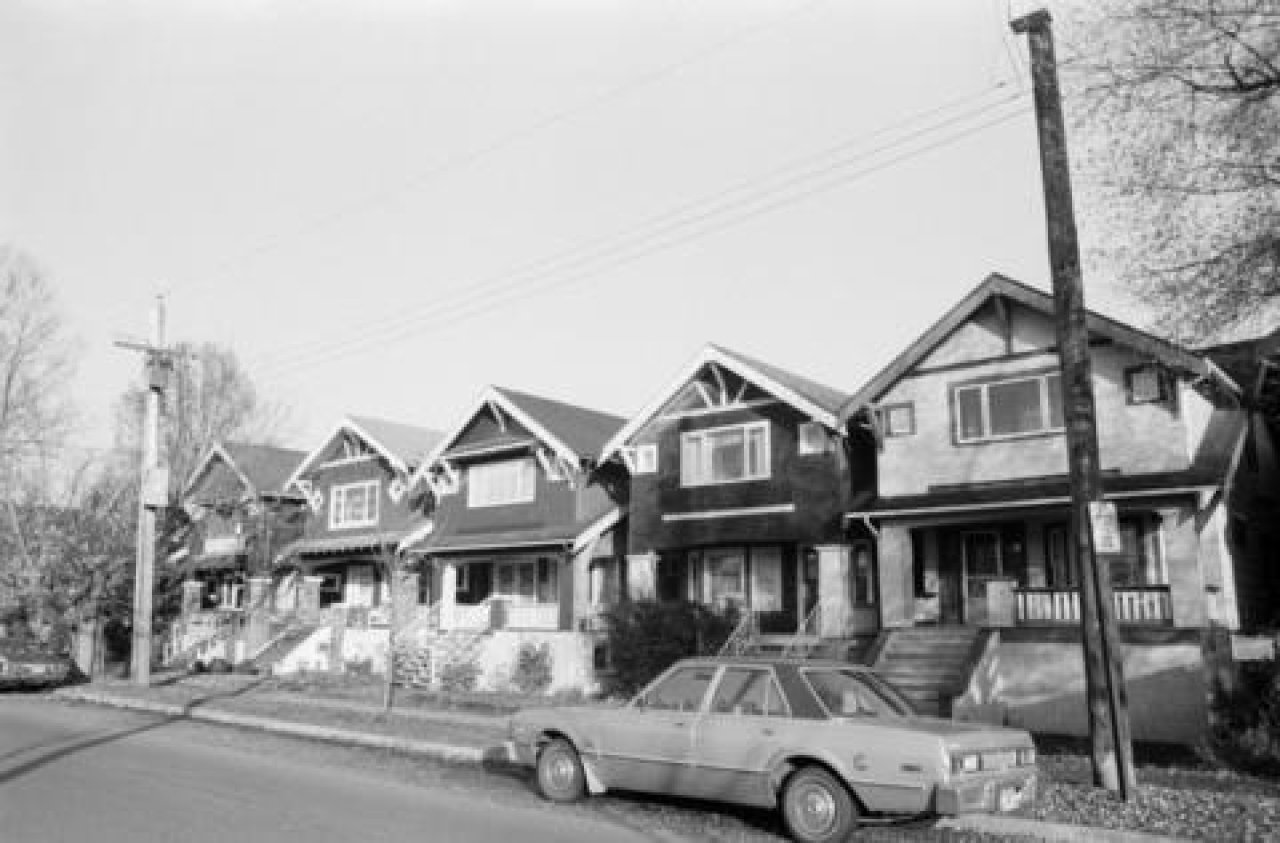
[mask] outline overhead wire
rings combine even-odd
[[[356,337],[324,343],[315,353],[287,357],[261,367],[265,372],[278,374],[303,368],[374,347],[384,347],[445,319],[453,323],[492,311],[497,305],[573,283],[717,231],[876,172],[1024,114],[1022,107],[974,125],[953,131],[938,140],[915,147],[881,161],[848,172],[848,168],[875,156],[1025,98],[1025,93],[1019,92],[996,102],[913,133],[860,156],[838,160],[774,188],[758,190],[756,195],[699,213],[691,217],[608,245],[594,258],[591,251],[580,257],[572,257],[531,276],[502,276],[476,296],[466,297],[381,323],[388,330],[372,331],[362,328]],[[529,281],[557,273],[547,281],[530,285]],[[808,187],[795,189],[802,182],[813,182]],[[705,221],[708,225],[685,230]],[[705,202],[689,203],[694,207]]]

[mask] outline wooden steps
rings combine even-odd
[[[953,698],[962,693],[969,680],[974,648],[981,633],[981,629],[964,627],[917,627],[885,631],[886,638],[873,666],[880,675],[891,683],[910,700],[921,714],[949,716]]]

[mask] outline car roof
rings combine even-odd
[[[725,664],[759,666],[781,666],[794,668],[811,667],[846,669],[862,672],[871,672],[871,668],[866,665],[831,659],[820,659],[797,657],[786,657],[762,655],[737,655],[733,656],[706,656],[681,659],[678,664],[695,664],[718,665]]]

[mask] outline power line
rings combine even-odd
[[[573,262],[585,265],[570,273],[540,284],[515,289],[510,283],[493,289],[485,295],[509,293],[496,301],[485,304],[462,301],[451,307],[473,305],[468,309],[451,312],[438,308],[399,321],[403,323],[397,330],[381,333],[365,333],[361,336],[331,344],[319,353],[301,356],[264,368],[277,374],[326,362],[352,352],[389,345],[429,325],[439,324],[447,318],[451,324],[489,312],[504,303],[592,277],[603,271],[633,262],[656,252],[666,250],[799,201],[813,195],[867,176],[1022,115],[1025,109],[1019,108],[995,118],[951,133],[940,139],[852,172],[839,172],[860,159],[834,163],[823,170],[834,174],[801,190],[770,199],[767,193],[754,201],[769,200],[750,208],[739,202],[737,209],[731,204],[726,210],[734,213],[702,214],[702,220],[709,220],[710,224],[688,231],[675,230],[667,237],[649,245],[643,243],[654,235],[643,235],[638,243],[622,243],[609,250],[614,256],[600,265],[594,265],[592,260],[578,260]],[[1010,98],[1009,102],[1024,98],[1021,93]]]
[[[196,284],[171,283],[159,292],[168,294],[184,286],[188,292],[211,288],[214,283],[230,274],[239,265],[279,248],[282,244],[327,228],[350,217],[384,205],[404,193],[418,189],[449,173],[475,164],[515,145],[525,139],[570,121],[581,115],[602,107],[617,99],[647,88],[698,64],[738,44],[764,34],[829,0],[811,0],[803,5],[788,10],[763,22],[742,27],[707,47],[655,69],[638,75],[565,108],[550,112],[506,132],[477,147],[461,152],[391,187],[379,190],[315,217],[288,232],[268,237],[239,254],[215,264],[208,278]]]

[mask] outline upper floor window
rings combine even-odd
[[[524,503],[534,501],[536,492],[536,461],[531,457],[474,465],[467,468],[468,506],[474,508]]]
[[[686,487],[761,479],[770,477],[770,464],[769,422],[763,421],[753,423],[687,432],[681,435],[681,484]]]
[[[1161,369],[1153,365],[1148,365],[1127,369],[1125,373],[1126,396],[1128,404],[1154,403],[1170,401],[1172,390],[1168,378]]]
[[[378,519],[378,481],[369,481],[332,487],[330,498],[330,511],[329,524],[330,528],[347,528],[374,525]]]
[[[909,436],[915,433],[914,403],[909,402],[886,405],[881,408],[882,429],[884,437],[896,437]]]
[[[956,441],[964,443],[1001,439],[1063,430],[1064,422],[1060,375],[1056,371],[1034,375],[960,386],[953,389]]]

